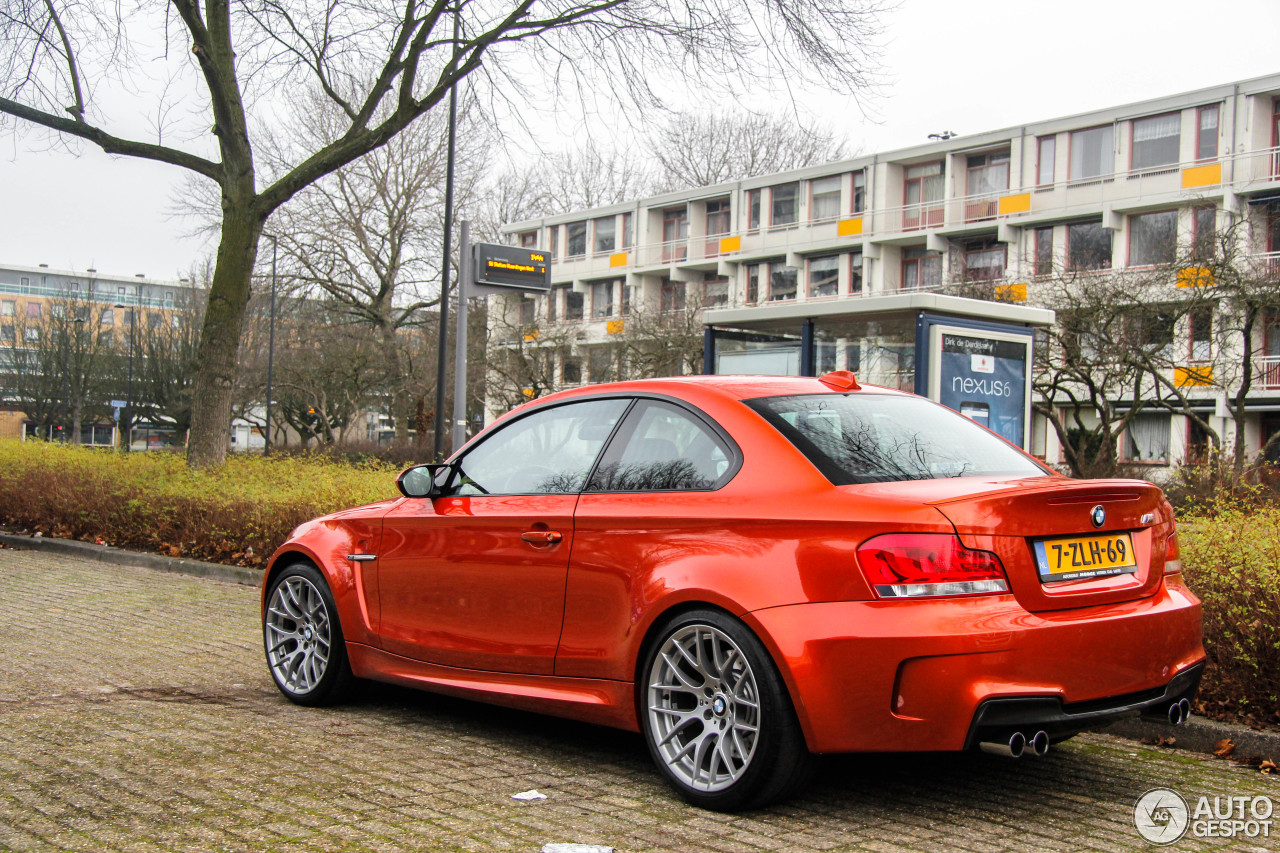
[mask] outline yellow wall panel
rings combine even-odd
[[[863,234],[863,217],[842,220],[837,223],[837,236],[857,236]]]
[[[628,263],[628,253],[626,252],[610,254],[610,267],[617,267],[626,266]]]
[[[1028,212],[1031,208],[1031,193],[1021,193],[1023,194],[1008,195],[1000,198],[998,211],[999,215],[1007,215],[1017,213]]]
[[[995,291],[997,298],[1004,301],[1025,302],[1027,298],[1027,283],[1014,283],[997,285]]]
[[[611,320],[607,322],[607,332],[610,334],[617,334],[622,333],[625,329],[625,320]]]
[[[1176,367],[1174,376],[1176,387],[1193,387],[1213,385],[1213,365],[1198,365],[1193,367]]]
[[[1222,167],[1220,163],[1213,163],[1207,165],[1187,168],[1182,170],[1182,185],[1183,189],[1215,185],[1222,183]]]
[[[719,253],[725,253],[739,251],[741,248],[741,236],[725,237],[719,241]]]
[[[1210,286],[1214,285],[1214,275],[1212,269],[1203,267],[1190,267],[1177,270],[1176,286],[1180,288]]]

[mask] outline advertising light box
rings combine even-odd
[[[1028,331],[1007,332],[938,323],[929,325],[928,396],[993,431],[1012,443],[1025,449],[1029,446],[1032,351],[1032,338]]]

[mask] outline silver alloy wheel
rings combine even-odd
[[[651,733],[657,750],[671,773],[684,784],[697,791],[714,792],[724,790],[740,779],[750,765],[760,732],[760,698],[754,673],[742,650],[727,634],[707,624],[696,624],[683,627],[667,637],[654,659],[648,680],[647,705]]]
[[[306,694],[315,689],[326,673],[330,656],[331,632],[329,615],[321,592],[305,577],[295,575],[287,578],[276,587],[269,602],[264,627],[268,661],[277,682],[294,694]]]

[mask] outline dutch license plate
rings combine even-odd
[[[1084,579],[1136,572],[1137,566],[1130,533],[1107,534],[1040,540],[1033,542],[1039,574],[1042,582]]]

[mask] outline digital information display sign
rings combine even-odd
[[[549,254],[539,250],[492,244],[481,243],[473,245],[473,263],[474,281],[478,284],[536,292],[549,292],[551,274]]]
[[[1031,395],[1032,339],[1028,333],[998,331],[938,323],[929,326],[928,396],[1000,435],[1013,444],[1025,449],[1029,447]]]

